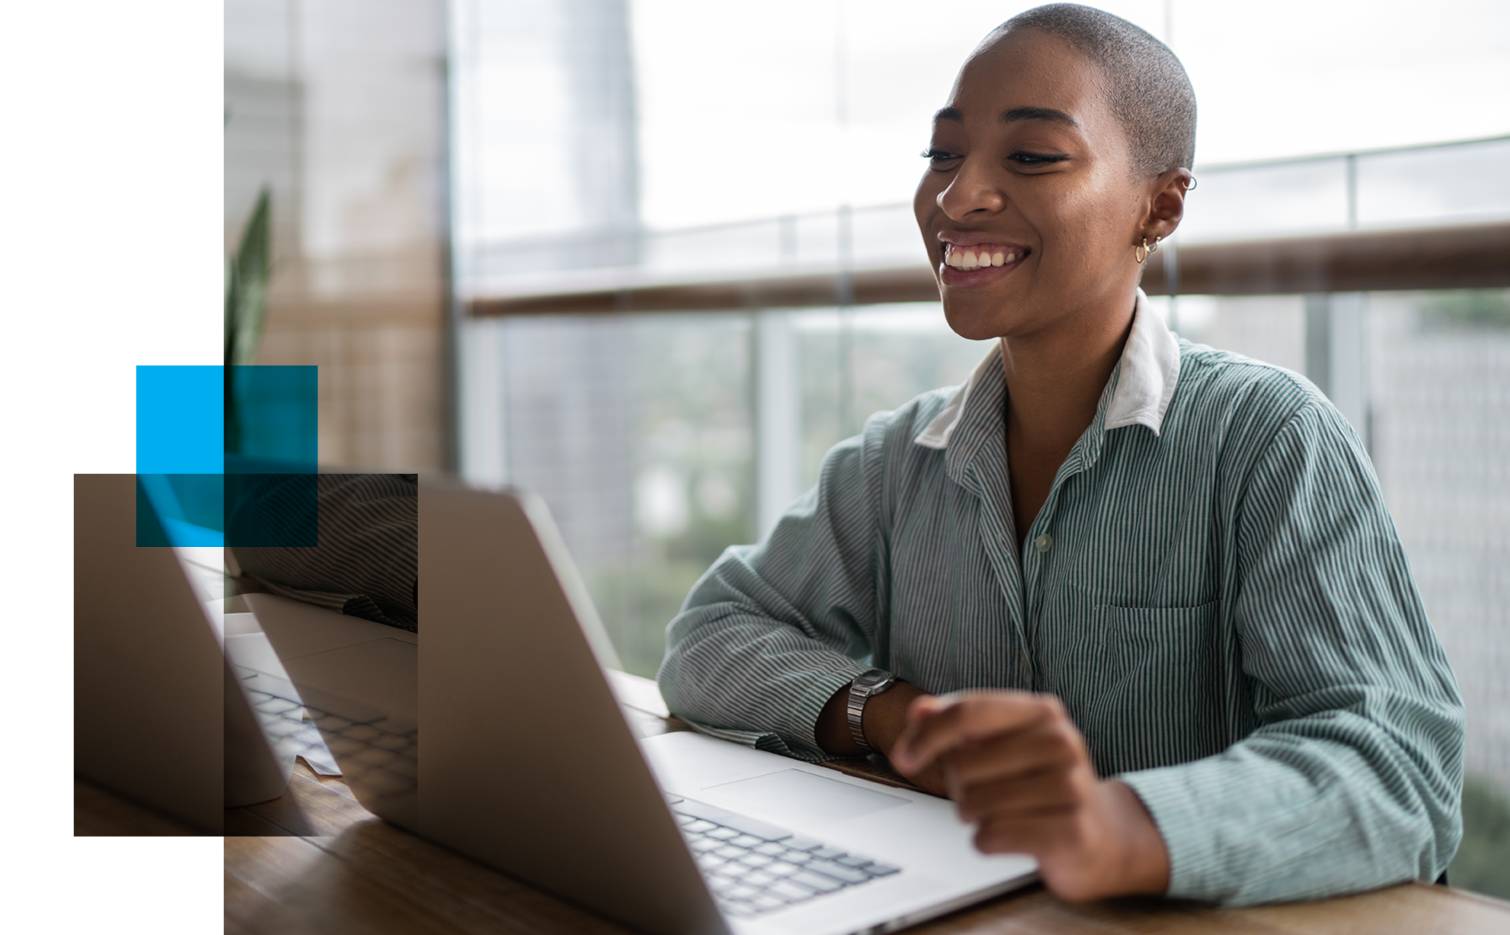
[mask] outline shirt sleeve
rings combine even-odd
[[[1141,797],[1164,837],[1172,864],[1168,895],[1237,904],[1327,896],[1414,879],[1434,879],[1450,862],[1461,836],[1464,710],[1444,652],[1432,631],[1367,456],[1355,434],[1332,407],[1314,399],[1288,420],[1253,471],[1236,512],[1237,589],[1233,616],[1261,727],[1223,753],[1199,761],[1121,776]]]
[[[414,475],[366,474],[318,474],[316,514],[317,546],[234,546],[233,551],[242,571],[280,595],[407,630],[417,631],[418,517],[418,489]],[[233,507],[243,524],[251,515],[259,526],[276,532],[280,524],[299,523],[308,510],[298,504],[309,475],[255,475]]]
[[[793,505],[760,544],[729,548],[693,588],[681,612],[667,627],[667,652],[657,679],[670,711],[710,734],[813,762],[830,756],[816,742],[814,728],[823,706],[838,689],[869,667],[875,629],[876,587],[881,552],[878,512],[883,421],[873,416],[863,435],[837,445],[825,458],[817,486]]]

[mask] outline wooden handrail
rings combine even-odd
[[[1500,222],[1462,226],[1349,232],[1315,236],[1182,245],[1178,258],[1180,294],[1247,295],[1510,287],[1510,222]],[[835,306],[843,285],[838,270],[666,283],[626,282],[623,286],[529,294],[478,296],[465,302],[469,316],[490,316],[719,310]],[[930,269],[920,265],[856,270],[851,275],[854,305],[938,300],[938,292]],[[1167,294],[1165,250],[1149,259],[1142,285],[1150,295]]]

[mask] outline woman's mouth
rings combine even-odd
[[[983,244],[961,245],[945,242],[943,259],[940,271],[942,282],[948,286],[975,286],[994,281],[1014,269],[1032,253],[1027,247],[999,244]]]
[[[944,264],[955,269],[968,270],[994,266],[999,267],[1013,263],[1025,257],[1029,252],[1028,248],[986,244],[967,246],[960,246],[950,243],[944,243]]]

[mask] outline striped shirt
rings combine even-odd
[[[760,544],[730,548],[700,580],[671,624],[658,684],[671,710],[711,733],[803,759],[823,759],[813,728],[828,697],[873,664],[934,693],[977,688],[1019,688],[1058,695],[1083,734],[1100,775],[1120,777],[1138,793],[1163,835],[1172,865],[1168,895],[1236,904],[1325,896],[1440,874],[1459,843],[1464,713],[1451,670],[1427,619],[1366,452],[1348,424],[1311,383],[1282,369],[1174,338],[1140,294],[1129,338],[1090,423],[1061,466],[1018,555],[1006,460],[1004,375],[995,349],[961,388],[927,393],[894,412],[871,416],[861,435],[837,445],[824,460],[817,487],[795,503]]]
[[[276,594],[411,631],[417,630],[418,523],[418,475],[321,473],[317,479],[316,546],[234,546],[232,550],[243,573],[260,581]],[[271,530],[276,541],[278,530],[307,523],[307,475],[256,474],[230,509],[236,522]]]

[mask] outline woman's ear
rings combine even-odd
[[[1189,190],[1195,188],[1195,179],[1190,170],[1185,168],[1167,170],[1151,182],[1151,198],[1147,215],[1143,220],[1142,230],[1149,237],[1167,238],[1175,231],[1183,217],[1185,198]]]

